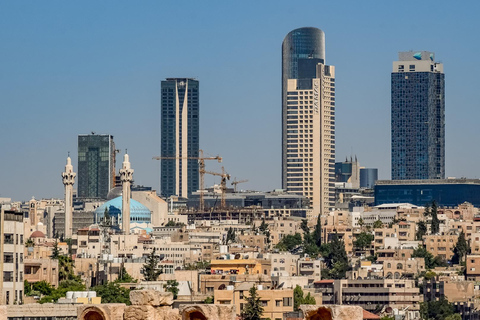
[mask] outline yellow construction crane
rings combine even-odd
[[[164,160],[162,159],[171,160],[181,159],[192,160],[198,160],[199,166],[200,188],[200,193],[199,210],[202,211],[204,210],[204,174],[207,173],[205,169],[205,160],[216,160],[220,163],[222,162],[222,158],[218,155],[213,157],[204,157],[203,154],[203,150],[199,149],[199,157],[178,156],[170,157],[165,157],[157,156],[152,158],[155,160]]]
[[[246,180],[241,180],[237,181],[235,176],[234,181],[230,182],[232,183],[230,184],[234,186],[234,191],[236,194],[237,190],[237,185],[241,183],[247,182],[250,180],[244,179]]]
[[[221,178],[221,209],[225,209],[226,207],[226,203],[225,194],[226,196],[227,183],[226,181],[230,179],[230,175],[224,171],[226,170],[224,168],[222,165],[222,173],[213,172],[207,171],[204,172],[215,176],[220,176]]]

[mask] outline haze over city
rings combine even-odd
[[[223,164],[207,164],[212,171],[223,165],[232,176],[250,181],[241,185],[241,189],[270,190],[281,187],[281,44],[288,31],[309,25],[325,31],[326,63],[336,67],[336,161],[356,155],[362,166],[379,168],[379,179],[390,179],[390,76],[398,51],[425,50],[435,52],[437,60],[445,64],[446,176],[479,178],[477,160],[480,156],[475,139],[479,135],[478,78],[480,67],[474,59],[480,50],[477,33],[480,4],[472,1],[459,4],[445,1],[425,2],[318,2],[211,2],[100,2],[1,2],[0,6],[0,58],[0,106],[0,149],[0,197],[10,197],[15,200],[27,200],[32,197],[64,197],[61,176],[68,151],[77,169],[77,135],[93,132],[113,135],[117,149],[128,149],[136,183],[159,189],[160,162],[151,159],[160,153],[160,81],[168,77],[194,77],[200,81],[200,147],[211,155],[222,155]],[[206,184],[219,183],[218,178],[206,177]]]

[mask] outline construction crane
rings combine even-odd
[[[174,160],[179,159],[194,160],[198,160],[199,166],[200,188],[200,193],[199,210],[202,211],[204,210],[204,174],[206,173],[205,166],[205,160],[216,160],[220,163],[222,162],[222,158],[218,155],[213,157],[204,157],[203,152],[203,150],[199,149],[199,157],[177,156],[169,157],[165,157],[157,156],[152,158],[155,160]]]
[[[237,181],[235,176],[234,181],[230,182],[232,183],[230,184],[234,186],[234,190],[235,194],[237,191],[237,185],[241,183],[247,182],[250,180],[245,179],[247,180],[241,180]]]
[[[224,171],[226,170],[224,168],[222,165],[222,173],[213,172],[207,171],[204,172],[215,176],[220,176],[221,178],[221,209],[227,208],[226,207],[226,200],[225,198],[227,186],[227,182],[226,181],[230,179],[230,175]]]

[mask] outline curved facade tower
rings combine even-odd
[[[292,30],[285,38],[282,45],[282,187],[289,192],[303,195],[310,199],[315,216],[329,210],[334,204],[334,183],[335,143],[334,139],[335,81],[335,67],[325,65],[325,34],[321,29],[309,27]]]

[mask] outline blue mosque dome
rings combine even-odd
[[[151,223],[151,213],[149,209],[136,200],[130,199],[130,223]],[[122,214],[122,196],[120,196],[106,202],[95,210],[95,214],[98,220],[103,219],[105,212],[106,207],[110,216],[115,218],[116,222]]]

